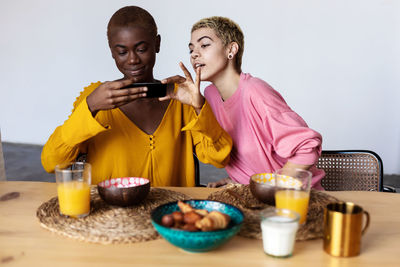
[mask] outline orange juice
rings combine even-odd
[[[65,215],[73,217],[85,216],[85,215],[89,214],[90,208],[90,187],[88,183],[77,181],[73,181],[71,182],[59,183],[57,188],[59,204],[60,208],[60,212]]]
[[[309,197],[309,192],[302,191],[298,190],[280,190],[275,193],[275,196],[276,208],[279,208],[292,210],[298,213],[299,213],[300,217],[299,223],[301,224],[305,222],[306,220],[307,213],[308,209]]]

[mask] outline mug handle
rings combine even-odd
[[[366,215],[366,223],[363,229],[362,230],[362,234],[363,236],[369,226],[370,222],[370,216],[368,212],[366,211],[364,211],[364,215]]]

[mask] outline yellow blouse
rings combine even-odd
[[[75,102],[72,113],[62,126],[57,127],[43,148],[41,158],[43,166],[47,172],[53,172],[57,164],[74,161],[80,153],[87,153],[87,160],[92,166],[92,185],[110,178],[135,176],[149,178],[152,186],[195,186],[195,175],[193,154],[194,149],[200,161],[211,164],[219,168],[225,167],[229,160],[229,155],[232,148],[232,141],[229,135],[221,128],[216,120],[207,101],[198,116],[193,107],[183,104],[176,100],[171,100],[169,105],[159,126],[152,135],[148,135],[136,126],[119,108],[100,111],[93,117],[86,103],[86,97],[102,83],[96,82],[85,88]]]

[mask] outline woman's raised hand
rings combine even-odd
[[[167,84],[172,84],[176,83],[178,85],[178,89],[174,92],[173,88],[169,88],[167,91],[167,96],[159,98],[160,101],[171,99],[175,99],[178,100],[184,104],[192,105],[196,109],[197,113],[199,113],[205,101],[204,97],[200,94],[201,69],[199,68],[196,69],[196,79],[194,82],[190,73],[181,61],[179,64],[181,68],[184,73],[185,77],[180,76],[178,75],[164,79],[163,78],[162,83]]]
[[[146,97],[147,87],[141,87],[120,89],[133,83],[132,79],[124,79],[116,81],[106,82],[102,84],[91,93],[87,98],[87,103],[90,111],[94,117],[98,111],[103,110],[113,109],[119,107],[132,101],[138,98]]]

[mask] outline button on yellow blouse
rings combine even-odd
[[[194,150],[200,161],[211,164],[219,168],[223,167],[229,162],[229,156],[232,146],[232,141],[228,134],[220,127],[214,116],[210,107],[206,102],[198,116],[191,106],[186,105],[172,99],[159,126],[151,136],[139,129],[119,108],[97,112],[95,119],[87,107],[86,97],[102,83],[96,82],[85,88],[74,104],[73,112],[63,125],[58,126],[45,145],[42,152],[42,163],[47,172],[54,172],[54,168],[58,164],[75,160],[80,153],[87,153],[87,162],[92,163],[92,184],[111,178],[132,176],[149,178],[152,186],[194,186],[194,178],[195,174],[193,154]]]

